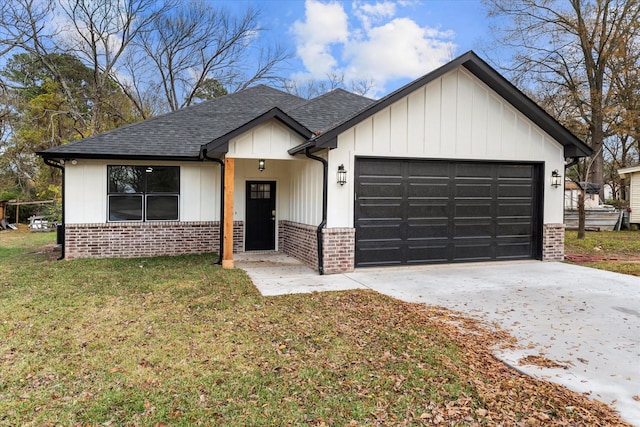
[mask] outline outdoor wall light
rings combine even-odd
[[[343,164],[342,164],[338,166],[337,175],[337,183],[343,186],[346,182],[347,172],[345,169]]]
[[[553,171],[551,175],[551,185],[555,188],[559,187],[562,183],[562,177],[558,171],[557,169]]]
[[[76,159],[72,159],[71,162],[72,165],[76,165],[77,164],[77,160]]]
[[[265,170],[265,160],[263,159],[259,159],[258,164],[258,170],[261,172]]]

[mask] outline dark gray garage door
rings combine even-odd
[[[488,163],[458,161],[357,158],[356,163],[356,191],[355,214],[356,240],[356,267],[374,266],[525,259],[540,258],[540,194],[539,178],[540,166],[536,164]]]

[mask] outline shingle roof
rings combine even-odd
[[[283,110],[297,121],[303,124],[316,135],[328,130],[348,117],[374,103],[374,100],[339,89],[332,91],[287,110]]]
[[[42,157],[57,158],[65,157],[94,158],[197,159],[203,147],[226,146],[229,137],[258,123],[275,117],[308,138],[327,129],[370,104],[373,100],[341,90],[336,90],[311,100],[307,100],[263,85],[259,85],[235,93],[160,116],[132,124],[38,153]]]
[[[224,135],[275,107],[282,109],[289,109],[307,102],[307,100],[263,85],[259,85],[245,90],[150,119],[128,125],[74,142],[38,153],[44,157],[57,158],[65,156],[100,158],[198,158],[201,146]]]

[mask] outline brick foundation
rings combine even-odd
[[[544,224],[543,233],[542,261],[564,261],[564,248],[565,224]]]
[[[65,224],[65,258],[69,259],[80,258],[108,258],[117,257],[124,258],[169,255],[197,254],[218,252],[219,246],[219,222],[124,222],[120,223],[90,224]],[[243,233],[243,222],[234,222],[234,252],[242,251],[244,238]]]
[[[323,233],[324,257],[324,270],[325,274],[345,273],[354,271],[355,265],[355,228],[326,228]]]
[[[318,269],[317,244],[317,226],[313,226],[284,220],[279,222],[278,245],[278,250],[288,255],[300,260],[310,267],[317,271]]]

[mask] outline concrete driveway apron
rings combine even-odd
[[[404,301],[443,306],[500,326],[509,331],[518,341],[519,349],[501,351],[496,356],[510,365],[532,376],[555,382],[612,406],[627,420],[640,427],[640,278],[561,263],[529,261],[392,268],[360,269],[345,275],[361,285]],[[528,365],[519,365],[519,360],[529,355],[542,356],[567,368],[545,368]]]

